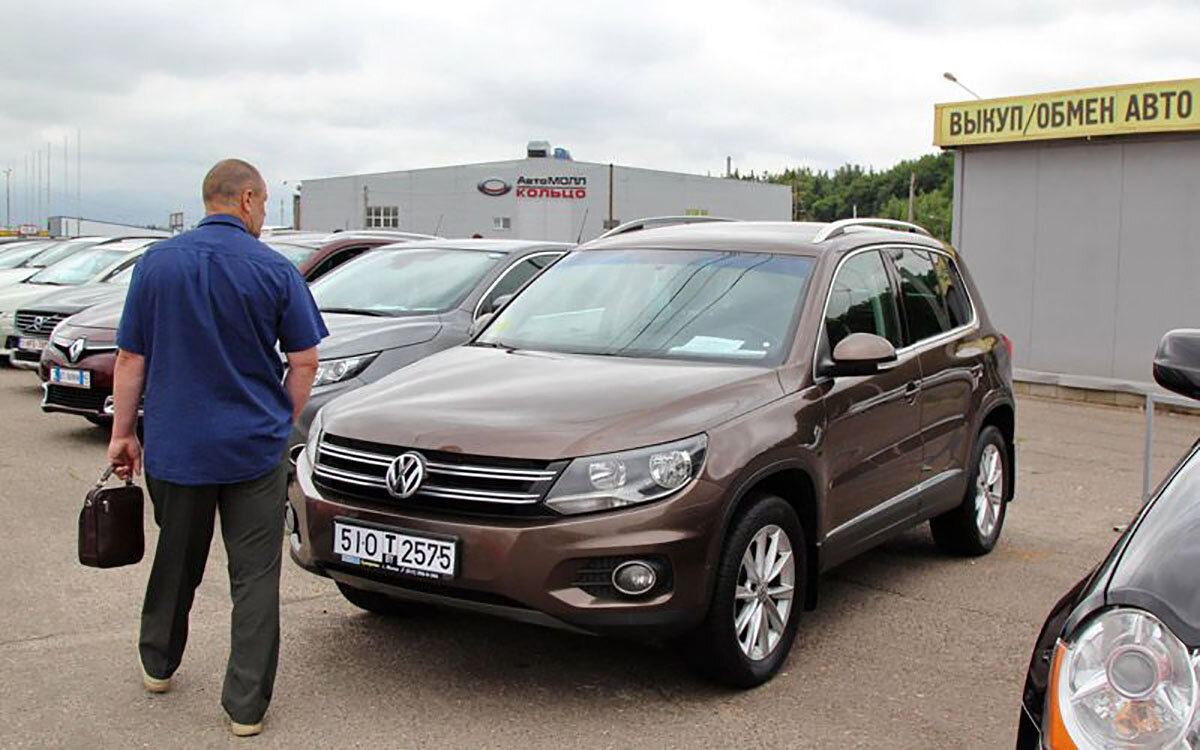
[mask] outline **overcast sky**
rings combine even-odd
[[[457,2],[244,2],[171,3],[0,0],[5,32],[0,51],[0,164],[12,167],[12,221],[33,220],[25,167],[50,142],[51,214],[75,213],[76,137],[82,131],[82,214],[92,218],[165,225],[169,211],[184,210],[189,225],[202,215],[198,189],[206,168],[225,155],[246,158],[262,168],[272,194],[268,222],[279,220],[279,198],[304,178],[519,158],[533,137],[566,147],[580,160],[719,175],[728,154],[741,172],[803,166],[829,170],[849,161],[878,169],[932,151],[933,104],[968,98],[941,74],[948,69],[983,97],[1200,76],[1200,1],[1132,2],[859,0],[728,2]],[[69,142],[69,205],[62,194],[64,134]]]

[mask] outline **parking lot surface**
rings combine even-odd
[[[1144,416],[1138,411],[1024,398],[1018,404],[1018,487],[1001,542],[991,555],[972,561],[939,555],[924,525],[825,576],[818,611],[806,613],[788,665],[776,680],[750,693],[716,689],[691,676],[676,653],[659,646],[589,637],[470,615],[423,609],[396,620],[365,614],[343,601],[329,581],[306,574],[284,560],[283,645],[275,695],[263,736],[245,741],[229,738],[218,701],[228,644],[229,602],[224,552],[218,537],[193,609],[189,648],[169,695],[146,695],[140,683],[136,646],[138,614],[156,531],[147,506],[147,559],[137,566],[105,571],[81,567],[76,560],[76,519],[83,496],[103,467],[107,433],[75,417],[41,414],[37,381],[31,373],[0,368],[0,602],[0,716],[0,745],[7,747],[219,747],[234,744],[268,747],[631,747],[1011,747],[1031,643],[1051,605],[1116,541],[1112,526],[1127,523],[1139,507]],[[1155,478],[1161,477],[1200,433],[1200,418],[1170,415],[1156,419]]]

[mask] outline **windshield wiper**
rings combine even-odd
[[[381,317],[392,317],[389,313],[373,310],[338,307],[333,307],[329,308],[320,308],[321,312],[350,314],[359,315]]]
[[[498,341],[489,342],[479,341],[475,341],[468,345],[486,348],[502,349],[508,351],[516,351],[516,348]]]

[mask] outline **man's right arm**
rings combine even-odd
[[[318,366],[318,356],[316,346],[305,350],[287,353],[288,369],[284,382],[284,386],[290,398],[293,407],[292,416],[293,423],[297,421],[309,399],[313,383]]]

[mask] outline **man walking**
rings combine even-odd
[[[284,453],[291,425],[309,398],[318,362],[316,344],[328,333],[306,284],[289,261],[257,240],[265,218],[266,185],[256,168],[243,161],[229,158],[214,165],[203,181],[206,215],[197,228],[157,244],[139,261],[129,290],[117,338],[119,350],[114,377],[114,419],[108,456],[121,478],[141,472],[142,450],[136,434],[138,406],[144,392],[145,477],[160,533],[143,606],[139,644],[144,686],[149,692],[166,692],[184,652],[194,591],[201,582],[218,511],[228,560],[233,605],[230,653],[221,700],[236,736],[259,734],[272,692],[279,651],[279,583],[287,474]],[[287,378],[275,346],[287,354]]]

